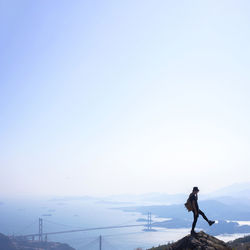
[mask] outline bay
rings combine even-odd
[[[125,212],[119,207],[129,206],[133,204],[111,203],[86,197],[84,198],[59,198],[11,199],[1,199],[2,203],[0,206],[0,232],[9,235],[22,235],[38,233],[38,219],[43,218],[43,233],[72,230],[79,229],[115,226],[122,226],[134,224],[144,224],[144,222],[137,222],[139,218],[147,219],[147,217],[137,212]],[[175,229],[157,228],[155,232],[144,232],[145,226],[140,226],[136,227],[121,228],[69,233],[48,236],[48,241],[55,241],[67,243],[78,250],[99,250],[100,236],[101,235],[102,250],[132,250],[138,248],[146,249],[155,246],[178,240],[189,233],[189,229],[185,228],[181,229]],[[232,235],[228,236],[222,235],[218,238],[232,240],[237,237]],[[167,218],[157,218],[152,216],[153,221],[159,221]]]

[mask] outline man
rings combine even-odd
[[[210,226],[214,224],[216,222],[214,221],[208,220],[205,214],[199,209],[198,202],[198,194],[199,190],[198,187],[194,187],[193,190],[194,191],[190,194],[189,199],[191,203],[192,207],[192,210],[194,218],[192,226],[191,234],[194,235],[197,233],[194,231],[197,221],[199,214],[207,221]]]

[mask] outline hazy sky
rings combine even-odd
[[[0,195],[100,195],[130,193],[161,192],[175,193],[189,191],[192,186],[198,185],[202,191],[208,192],[226,185],[250,180],[250,1],[211,0],[161,1],[134,0],[114,1],[10,0],[0,0],[0,153]]]

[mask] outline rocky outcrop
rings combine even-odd
[[[250,248],[250,236],[244,236],[246,237],[239,238],[233,241],[231,241],[228,243],[233,249],[240,250],[249,250]]]
[[[198,232],[195,236],[189,235],[174,243],[169,245],[161,246],[155,248],[151,248],[151,250],[202,250],[231,250],[233,249],[224,242],[218,239],[203,232]]]
[[[27,241],[19,241],[19,240],[13,242],[16,247],[15,250],[75,250],[75,249],[71,247],[67,244],[60,243],[56,242],[45,242]]]
[[[56,242],[45,242],[31,241],[23,239],[17,238],[11,238],[2,234],[0,234],[0,249],[3,250],[46,250],[75,250],[75,249],[66,244],[64,244]]]
[[[9,237],[6,236],[0,233],[0,249],[9,250],[16,250],[16,248],[13,243],[9,238]]]

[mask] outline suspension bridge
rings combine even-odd
[[[147,220],[144,221],[147,223],[135,224],[118,225],[110,226],[105,226],[86,228],[80,228],[67,230],[57,231],[45,232],[44,227],[44,221],[46,222],[54,223],[53,222],[46,220],[42,218],[39,218],[38,223],[38,232],[34,233],[26,234],[13,235],[12,237],[34,241],[45,242],[48,240],[48,236],[55,235],[74,233],[81,232],[85,232],[89,231],[113,229],[129,228],[140,227],[144,227],[144,231],[153,231],[152,226],[152,217],[151,212],[148,212],[147,216]],[[103,245],[109,245],[108,249],[112,249],[110,243],[103,239],[101,235],[97,237],[83,248],[81,249],[91,249],[90,246],[93,246],[93,249],[97,249],[102,250],[103,248],[104,250]],[[61,225],[57,223],[53,224]],[[98,249],[97,247],[98,244]]]

